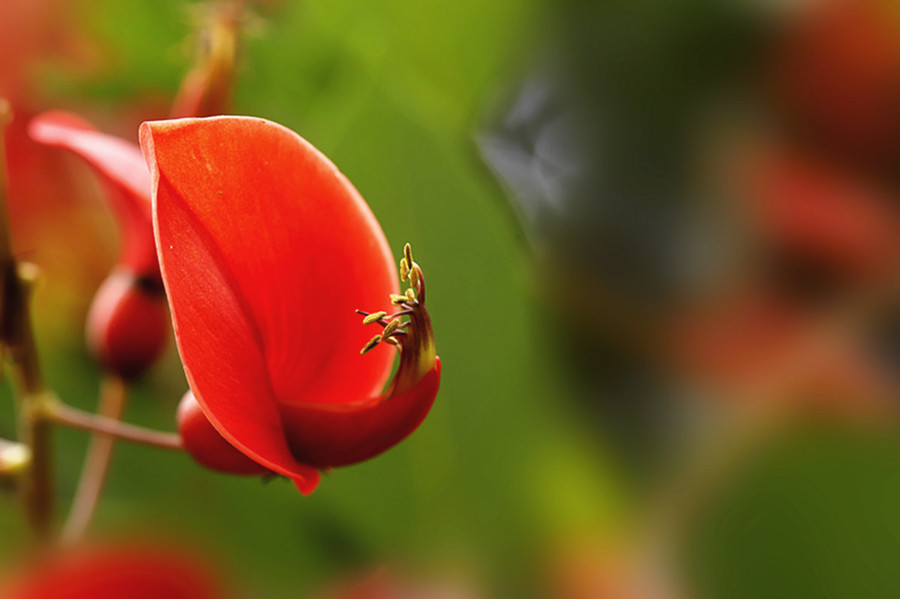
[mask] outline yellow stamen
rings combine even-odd
[[[376,335],[367,342],[360,352],[360,354],[364,354],[370,351],[376,347],[384,338],[380,335]]]
[[[383,337],[388,337],[392,333],[397,330],[401,323],[401,320],[395,319],[388,322],[382,334]]]
[[[409,268],[412,268],[414,262],[411,251],[411,245],[407,242],[404,247],[404,253],[405,259]]]
[[[410,267],[408,263],[405,258],[402,258],[400,262],[400,277],[403,282],[407,281],[409,277],[410,273]]]
[[[383,341],[397,347],[400,352],[400,360],[393,380],[384,393],[385,397],[389,398],[413,388],[435,365],[436,357],[434,336],[429,316],[425,306],[425,280],[421,268],[413,260],[410,245],[406,244],[404,248],[404,255],[399,262],[401,279],[410,283],[410,287],[402,295],[390,294],[390,301],[401,308],[396,314],[374,313],[365,319],[366,324],[377,322],[384,327],[381,335],[377,335],[365,345],[361,353],[366,353]]]
[[[367,316],[363,319],[363,324],[368,325],[376,322],[380,320],[388,314],[384,311],[380,311],[371,314]]]

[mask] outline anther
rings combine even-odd
[[[401,323],[400,321],[395,319],[388,322],[383,331],[382,336],[386,338],[398,329]]]
[[[400,260],[400,277],[403,282],[407,281],[410,275],[410,266],[405,257]]]
[[[407,242],[404,247],[404,253],[405,259],[409,268],[412,268],[414,263],[411,251],[411,245]]]
[[[360,354],[364,354],[370,351],[378,345],[383,339],[382,335],[376,335],[367,342],[360,352]]]
[[[403,249],[403,255],[399,261],[400,278],[409,284],[402,294],[390,294],[390,302],[398,308],[391,314],[381,311],[371,313],[360,310],[355,311],[364,316],[363,324],[377,324],[384,328],[381,334],[374,337],[362,348],[361,353],[365,354],[382,342],[389,343],[404,351],[398,371],[400,375],[396,378],[392,388],[406,388],[410,376],[420,376],[434,361],[434,340],[429,318],[424,306],[425,292],[424,276],[420,267],[413,260],[411,246],[407,242]]]
[[[380,311],[367,315],[363,320],[363,324],[368,325],[377,322],[383,318],[388,314],[384,311]]]

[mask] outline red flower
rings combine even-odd
[[[773,91],[777,108],[822,149],[835,150],[846,161],[895,168],[900,145],[900,113],[896,109],[900,96],[900,21],[892,3],[875,0],[822,0],[799,4],[776,38],[772,53]]]
[[[749,179],[742,186],[748,193],[749,206],[764,242],[782,255],[804,259],[839,281],[856,282],[889,275],[892,261],[887,257],[898,254],[898,222],[893,209],[894,197],[864,179],[795,152],[776,151],[764,154],[752,163]]]
[[[53,555],[30,567],[1,589],[0,594],[7,599],[121,599],[127,597],[131,599],[220,599],[226,596],[223,588],[207,565],[172,548],[129,544],[119,544],[99,547],[80,547]]]
[[[313,491],[319,480],[319,469],[356,463],[385,451],[411,433],[427,415],[437,391],[440,370],[425,302],[424,277],[408,250],[401,264],[401,276],[412,288],[400,296],[386,239],[365,201],[326,157],[290,130],[259,118],[216,117],[144,123],[141,128],[141,143],[153,177],[155,230],[162,272],[184,368],[199,409],[183,408],[180,427],[186,448],[204,465],[246,473],[247,460],[292,479],[303,494]],[[381,309],[364,320],[386,328],[370,342],[353,309],[363,307]],[[400,364],[393,382],[383,391],[395,357],[390,348],[376,345],[383,339],[401,348]],[[228,442],[209,442],[211,426]],[[229,452],[238,464],[233,469],[227,466]],[[359,346],[372,353],[361,358]]]
[[[150,176],[138,147],[121,139],[98,132],[77,116],[62,112],[48,112],[31,120],[29,131],[32,137],[41,143],[70,150],[85,159],[105,185],[121,229],[122,245],[117,267],[104,282],[95,297],[88,320],[87,333],[89,346],[107,368],[126,378],[131,378],[140,374],[155,361],[164,348],[168,329],[168,318],[161,282],[153,235],[150,195]]]

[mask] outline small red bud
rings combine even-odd
[[[224,439],[208,420],[194,397],[190,389],[182,398],[177,411],[177,423],[184,447],[199,464],[211,469],[228,473],[250,475],[271,474],[271,471],[247,457]]]
[[[132,379],[144,373],[156,360],[165,348],[168,335],[169,321],[165,295],[161,284],[153,277],[139,277],[122,270],[114,270],[102,284],[95,297],[89,313],[86,333],[88,345],[106,369],[126,379]]]

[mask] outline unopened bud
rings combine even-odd
[[[271,473],[271,471],[260,465],[239,451],[220,435],[206,417],[190,389],[182,398],[177,411],[177,423],[183,446],[197,463],[213,470],[235,474],[256,475]]]
[[[102,284],[93,301],[88,318],[86,335],[89,347],[106,369],[126,379],[132,379],[142,374],[154,363],[164,350],[168,336],[169,322],[165,296],[161,287],[154,281],[140,279],[125,271],[115,270]]]

